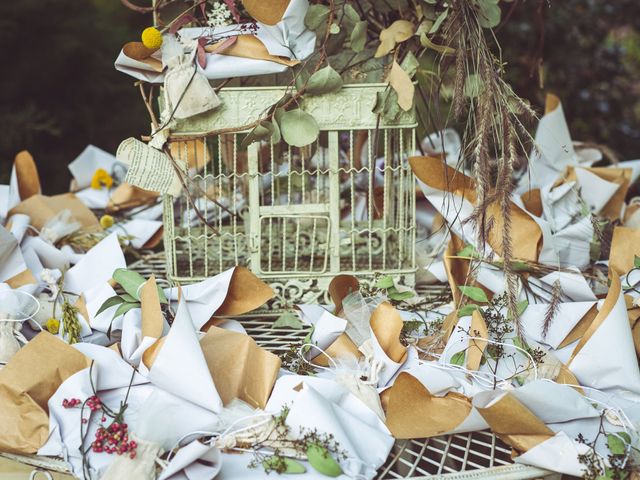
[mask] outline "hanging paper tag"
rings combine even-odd
[[[178,196],[182,189],[182,183],[168,156],[164,152],[157,150],[142,142],[132,137],[123,141],[118,148],[116,155],[117,159],[127,164],[128,168],[125,182],[143,189],[173,196]],[[186,164],[179,160],[175,160],[180,170],[186,174]]]

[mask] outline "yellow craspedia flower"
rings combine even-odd
[[[49,318],[45,323],[45,327],[49,333],[53,334],[57,334],[59,331],[60,324],[59,320],[58,320],[54,318]]]
[[[113,184],[113,179],[109,173],[105,169],[100,168],[95,171],[91,181],[91,188],[96,189],[101,189],[103,186],[107,188],[111,188]]]
[[[156,50],[160,48],[163,42],[162,35],[160,31],[154,27],[147,27],[142,33],[141,37],[143,45],[147,48],[151,50]]]
[[[100,218],[99,222],[102,227],[102,228],[107,229],[114,225],[114,218],[110,215],[104,215]]]

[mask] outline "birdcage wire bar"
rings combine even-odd
[[[281,141],[257,142],[245,147],[242,142],[248,132],[230,133],[173,143],[173,157],[186,161],[190,166],[189,191],[176,198],[164,197],[165,243],[168,279],[181,283],[198,281],[237,265],[244,265],[270,283],[282,283],[282,293],[291,287],[297,292],[306,289],[325,290],[329,280],[340,272],[370,277],[377,273],[393,274],[412,284],[415,271],[415,194],[414,179],[407,160],[417,150],[414,112],[404,112],[394,123],[385,123],[371,111],[378,96],[388,85],[347,85],[337,93],[304,99],[302,108],[313,115],[320,127],[318,139],[310,145],[296,148]],[[223,110],[178,123],[171,135],[177,138],[213,130],[219,125],[230,127],[251,123],[285,92],[280,87],[222,89]],[[210,226],[205,225],[197,214],[196,207],[204,216]]]

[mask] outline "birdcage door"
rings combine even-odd
[[[249,240],[252,270],[263,276],[320,276],[339,271],[339,221],[338,132],[329,131],[327,135],[327,148],[317,144],[304,148],[285,147],[284,151],[277,152],[273,145],[266,149],[255,144],[251,145],[248,152],[249,193]]]

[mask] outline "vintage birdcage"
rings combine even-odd
[[[225,88],[218,93],[224,104],[215,111],[179,122],[172,132],[173,137],[184,136],[186,140],[172,144],[173,157],[188,161],[190,168],[189,189],[178,198],[166,197],[164,201],[165,244],[168,278],[180,282],[197,281],[237,265],[244,265],[273,286],[281,300],[290,303],[318,299],[332,277],[341,273],[349,273],[365,279],[381,273],[402,277],[405,284],[412,284],[415,272],[415,180],[406,159],[416,150],[415,116],[413,112],[400,113],[398,121],[388,123],[372,112],[377,94],[389,87],[385,84],[344,85],[337,93],[305,97],[300,106],[314,117],[320,128],[320,135],[313,144],[299,148],[284,143],[258,142],[242,147],[247,132],[214,135],[195,139],[200,133],[223,129],[227,130],[252,123],[285,94],[284,87]]]

